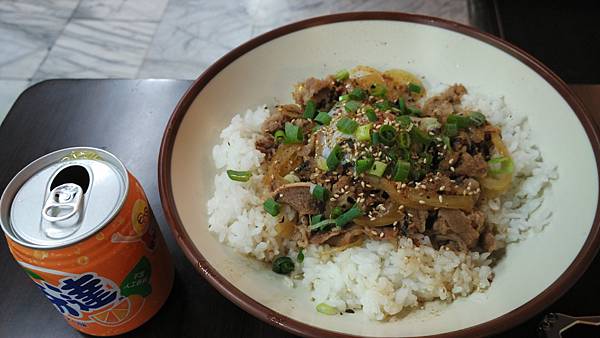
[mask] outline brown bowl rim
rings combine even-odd
[[[578,98],[561,79],[539,61],[521,49],[492,35],[462,24],[438,18],[397,12],[354,12],[320,16],[300,21],[277,28],[254,38],[232,50],[217,61],[199,76],[179,101],[166,126],[160,149],[158,164],[158,175],[160,196],[165,215],[178,244],[198,272],[224,296],[246,311],[263,321],[297,335],[317,337],[349,337],[344,334],[311,326],[290,318],[266,307],[245,294],[230,283],[209,264],[193,244],[182,223],[176,210],[171,183],[171,160],[174,143],[179,126],[191,104],[201,90],[223,69],[242,55],[265,43],[290,33],[311,27],[346,21],[379,20],[400,21],[422,24],[438,27],[466,35],[498,48],[519,60],[543,77],[551,86],[557,90],[575,113],[584,128],[592,146],[596,160],[596,168],[600,167],[599,135],[598,128]],[[600,242],[600,199],[599,199],[592,228],[581,250],[565,272],[547,288],[531,300],[517,308],[495,319],[467,328],[427,337],[471,337],[495,334],[513,327],[527,320],[544,309],[565,293],[584,273],[594,258]]]

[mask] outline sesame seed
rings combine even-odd
[[[332,195],[336,198],[339,198],[340,195],[336,193],[337,194]]]
[[[393,226],[396,226],[398,223],[398,221],[394,221],[393,224]]]
[[[453,160],[455,159],[451,158],[448,163],[451,164],[455,161]]]
[[[443,201],[443,199],[442,195],[439,195],[438,198],[440,203],[444,202]]]
[[[455,172],[455,168],[454,167],[450,167],[450,170],[453,172]]]
[[[419,204],[425,204],[425,201],[421,200],[419,200]]]
[[[379,235],[380,238],[383,238],[385,234],[383,233],[385,232],[381,232]]]
[[[371,232],[373,235],[377,235],[378,233],[376,231],[372,230]]]
[[[332,201],[335,201],[335,198],[331,197],[330,200],[330,201],[334,202]]]
[[[408,216],[412,218],[413,216],[413,214],[409,213],[407,213]]]

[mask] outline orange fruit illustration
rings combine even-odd
[[[115,306],[104,311],[90,316],[91,319],[100,324],[106,326],[113,326],[121,324],[123,322],[132,318],[140,311],[145,300],[142,296],[132,295],[132,296],[125,298],[116,305]]]

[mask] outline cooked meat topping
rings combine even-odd
[[[300,215],[315,214],[319,212],[318,202],[312,195],[310,191],[312,184],[310,183],[291,183],[280,186],[274,193],[274,197],[277,202],[283,203],[289,205],[299,213]]]

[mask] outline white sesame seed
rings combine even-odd
[[[381,232],[379,235],[380,238],[383,238],[385,234],[383,233],[385,232]]]
[[[439,189],[439,191],[444,191],[445,190],[445,186],[441,186]]]
[[[443,199],[442,195],[439,195],[438,198],[440,203],[444,202],[443,201]]]
[[[455,168],[454,167],[450,167],[450,170],[453,172],[455,172]]]
[[[419,204],[425,204],[425,201],[421,200],[419,200]]]

